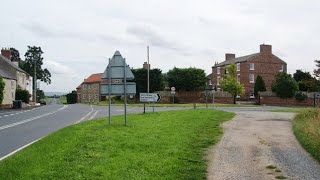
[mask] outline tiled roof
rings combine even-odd
[[[217,66],[222,66],[231,64],[243,62],[248,60],[260,54],[261,53],[257,53],[253,54],[245,56],[239,57],[225,61],[222,62],[216,65]]]
[[[0,76],[1,76],[8,79],[16,79],[16,71],[6,59],[5,57],[3,58],[1,57],[4,57],[0,55]]]
[[[15,64],[11,62],[11,60],[1,55],[0,56],[0,61],[6,62],[8,64],[13,68],[16,70],[24,73],[27,74],[27,73]]]
[[[83,83],[88,83],[101,82],[102,73],[96,73],[98,74],[94,74],[90,75],[87,79],[85,79]]]

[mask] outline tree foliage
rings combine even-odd
[[[28,49],[26,53],[25,54],[25,61],[21,63],[20,62],[20,67],[30,75],[33,77],[34,73],[34,60],[36,63],[36,75],[38,76],[35,78],[48,84],[52,83],[51,82],[51,74],[48,69],[45,68],[45,69],[42,68],[43,62],[43,58],[42,56],[43,52],[40,47],[32,46],[34,47],[28,46]]]
[[[45,96],[44,91],[39,89],[38,87],[37,89],[37,93],[36,91],[37,95],[37,102],[38,102],[43,99],[45,98]]]
[[[278,97],[283,98],[290,98],[294,96],[296,91],[298,90],[298,85],[294,78],[291,75],[284,72],[281,72],[276,75],[275,79],[272,83],[272,91],[276,93]]]
[[[73,104],[77,103],[77,92],[76,91],[72,91],[72,92],[66,95],[68,105],[69,104]]]
[[[220,82],[221,88],[225,91],[229,92],[233,97],[233,103],[236,104],[236,96],[242,94],[244,91],[244,86],[238,81],[237,76],[237,68],[235,64],[231,64],[227,66],[226,67],[226,72],[228,72]]]
[[[265,83],[263,79],[259,74],[256,79],[256,81],[254,87],[254,95],[257,96],[258,94],[258,92],[262,92],[266,91],[266,88]]]
[[[207,80],[204,70],[195,68],[178,68],[174,67],[173,69],[169,70],[167,74],[166,75],[167,82],[169,87],[175,87],[177,91],[193,91],[202,90],[205,88]]]
[[[3,79],[0,75],[0,103],[1,105],[4,98],[4,92],[5,84]]]
[[[150,69],[149,74],[149,78],[150,82],[149,87],[149,92],[160,91],[164,89],[164,79],[163,81],[162,71],[159,69]],[[137,94],[139,95],[139,93],[146,93],[147,91],[147,70],[145,69],[142,68],[138,69],[132,69],[133,74],[134,74],[136,85]]]
[[[297,81],[298,85],[300,91],[308,91],[315,92],[320,90],[320,82],[316,78],[312,77],[310,73],[308,72],[304,72],[300,70],[296,70],[296,71],[293,76],[296,81]]]
[[[320,60],[315,60],[316,65],[317,69],[314,70],[314,74],[316,77],[320,77]]]
[[[18,50],[14,48],[10,48],[11,57],[10,60],[12,61],[19,62],[22,60],[20,58],[20,54]]]
[[[27,90],[23,90],[19,88],[16,90],[15,96],[16,95],[15,99],[17,100],[21,100],[22,102],[29,103],[29,100],[30,96],[28,91]]]

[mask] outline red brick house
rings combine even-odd
[[[282,60],[273,54],[272,53],[272,46],[263,44],[260,47],[260,52],[258,53],[248,55],[240,57],[236,57],[235,54],[225,54],[225,61],[220,63],[216,63],[212,68],[212,77],[211,82],[212,80],[213,85],[217,87],[217,90],[222,90],[219,85],[219,80],[223,78],[226,73],[225,67],[230,64],[237,64],[238,79],[240,83],[244,85],[246,91],[241,96],[242,99],[247,99],[254,98],[254,94],[253,91],[255,82],[257,75],[260,75],[263,79],[266,85],[267,91],[271,90],[271,86],[273,79],[274,81],[275,75],[279,72],[287,72],[287,64]]]
[[[77,87],[78,103],[89,103],[98,102],[101,100],[101,96],[100,89],[102,73],[96,73],[98,74],[93,74],[91,75],[86,79]]]

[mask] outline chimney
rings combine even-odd
[[[234,59],[235,58],[235,54],[227,53],[225,54],[225,58],[226,62],[228,60]]]
[[[11,57],[11,53],[10,48],[2,48],[1,51],[1,55],[5,57],[10,60]]]
[[[260,53],[263,54],[272,54],[272,46],[271,45],[261,44],[260,47]]]
[[[142,68],[147,70],[149,66],[149,70],[150,68],[150,64],[149,64],[146,62],[144,62],[143,66],[144,67]]]

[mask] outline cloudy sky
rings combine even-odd
[[[225,53],[235,53],[237,57],[259,52],[259,45],[263,43],[272,45],[274,54],[287,62],[289,73],[293,73],[297,69],[311,71],[315,68],[314,59],[320,59],[320,23],[320,1],[316,0],[208,0],[183,0],[178,1],[166,0],[93,0],[89,1],[81,0],[9,0],[1,2],[0,47],[13,47],[19,50],[22,58],[27,49],[28,45],[41,47],[44,52],[44,66],[48,68],[52,74],[52,85],[41,84],[41,88],[47,91],[68,92],[76,88],[84,79],[93,73],[103,72],[114,52],[118,49],[132,68],[140,68],[147,59],[146,46],[150,45],[150,62],[152,68],[160,68],[165,72],[174,67],[195,67],[204,69],[208,75],[214,62],[223,62]]]

